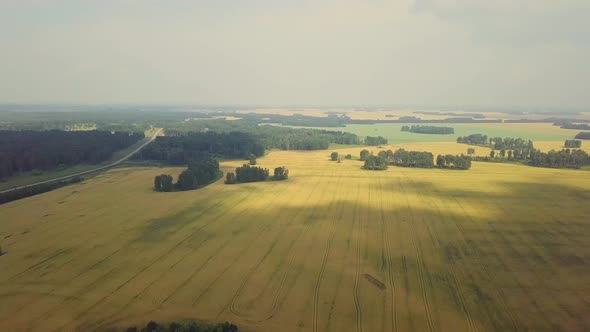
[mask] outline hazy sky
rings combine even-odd
[[[141,103],[166,103],[300,105],[374,105],[395,104],[542,107],[590,107],[590,0],[288,0],[161,0],[0,0],[0,102]]]

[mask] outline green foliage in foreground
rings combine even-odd
[[[160,324],[154,321],[150,321],[144,328],[130,327],[124,330],[126,332],[238,332],[239,330],[237,326],[228,322],[215,324],[209,324],[192,321],[180,321]]]

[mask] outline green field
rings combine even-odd
[[[451,127],[455,129],[455,135],[444,135],[420,134],[400,131],[402,126],[413,124],[391,123],[377,123],[379,124],[364,125],[352,124],[345,127],[335,127],[315,128],[320,129],[351,132],[361,137],[372,136],[382,136],[388,139],[391,144],[401,143],[422,142],[452,142],[456,141],[457,137],[478,133],[485,134],[491,137],[510,137],[528,139],[535,141],[563,141],[566,139],[572,139],[580,131],[562,129],[551,124],[545,123],[533,124],[529,123],[523,124],[505,124],[501,123],[495,124],[425,124],[427,125]]]
[[[0,257],[0,331],[91,331],[156,321],[190,318],[218,321],[231,320],[247,331],[556,331],[587,331],[590,327],[589,247],[590,179],[584,171],[533,168],[520,165],[477,163],[468,171],[390,167],[387,171],[363,171],[359,161],[348,160],[338,163],[329,161],[329,151],[303,152],[275,151],[257,161],[264,167],[288,166],[291,177],[288,181],[229,185],[218,182],[197,191],[162,193],[152,191],[153,177],[166,171],[177,175],[182,168],[117,168],[85,182],[0,206],[0,239],[7,254]],[[465,148],[454,143],[422,143],[405,147],[443,153]],[[226,170],[241,165],[242,161],[228,161],[221,164]],[[358,154],[360,148],[351,148],[340,152]]]

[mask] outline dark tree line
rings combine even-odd
[[[35,185],[29,186],[22,188],[3,193],[0,193],[0,204],[6,203],[31,196],[37,195],[57,189],[65,186],[83,181],[83,178],[77,176],[70,179],[57,181]]]
[[[368,136],[365,139],[365,144],[371,146],[375,146],[384,145],[388,143],[388,140],[385,138],[381,136],[374,137]]]
[[[450,127],[431,126],[425,125],[413,125],[411,126],[402,126],[401,131],[407,131],[415,133],[426,134],[437,134],[439,135],[454,134],[454,128]]]
[[[582,142],[582,141],[573,139],[575,140],[565,140],[564,148],[581,148]]]
[[[6,178],[24,172],[35,170],[50,170],[62,165],[71,166],[83,163],[96,164],[110,159],[114,152],[128,147],[144,138],[144,133],[112,132],[108,131],[69,131],[51,130],[49,131],[0,131],[0,178]]]
[[[433,159],[433,154],[429,152],[408,151],[401,148],[392,153],[392,150],[382,151],[378,152],[378,156],[386,160],[389,164],[397,166],[406,167],[428,168],[432,168],[434,166]]]
[[[470,134],[472,135],[465,136],[461,136],[457,138],[457,143],[461,143],[465,144],[474,145],[487,146],[488,144],[488,137],[487,135],[479,134]]]
[[[201,159],[205,155],[212,155],[224,158],[252,159],[252,156],[256,157],[263,156],[265,149],[275,148],[286,150],[316,150],[327,149],[331,143],[344,144],[359,144],[360,142],[357,136],[353,134],[320,130],[285,128],[265,125],[259,127],[268,127],[253,129],[245,128],[248,132],[237,131],[225,132],[193,132],[167,131],[167,136],[159,137],[134,157],[138,159],[157,160],[176,165],[181,165],[192,159]]]
[[[528,164],[532,166],[554,168],[571,168],[578,169],[584,166],[590,165],[590,156],[585,151],[577,149],[573,150],[568,149],[564,149],[560,151],[551,150],[547,153],[542,152],[539,150],[534,150],[531,154]]]
[[[577,139],[590,140],[590,132],[582,132],[578,133],[575,137]]]
[[[436,164],[438,168],[442,168],[462,170],[467,170],[471,168],[471,157],[462,155],[438,155],[436,160]]]
[[[176,183],[173,183],[173,179],[171,175],[164,174],[156,176],[154,180],[154,189],[157,191],[164,192],[192,190],[205,185],[213,181],[220,175],[219,164],[217,160],[213,158],[202,158],[204,159],[193,160],[188,163],[188,168],[180,174]]]

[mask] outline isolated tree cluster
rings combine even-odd
[[[448,155],[438,155],[436,159],[436,164],[438,168],[442,168],[462,170],[467,170],[471,168],[472,161],[471,157],[462,155],[452,155],[446,154]]]
[[[575,140],[565,140],[564,147],[567,148],[581,148],[582,144],[582,141],[573,139]]]

